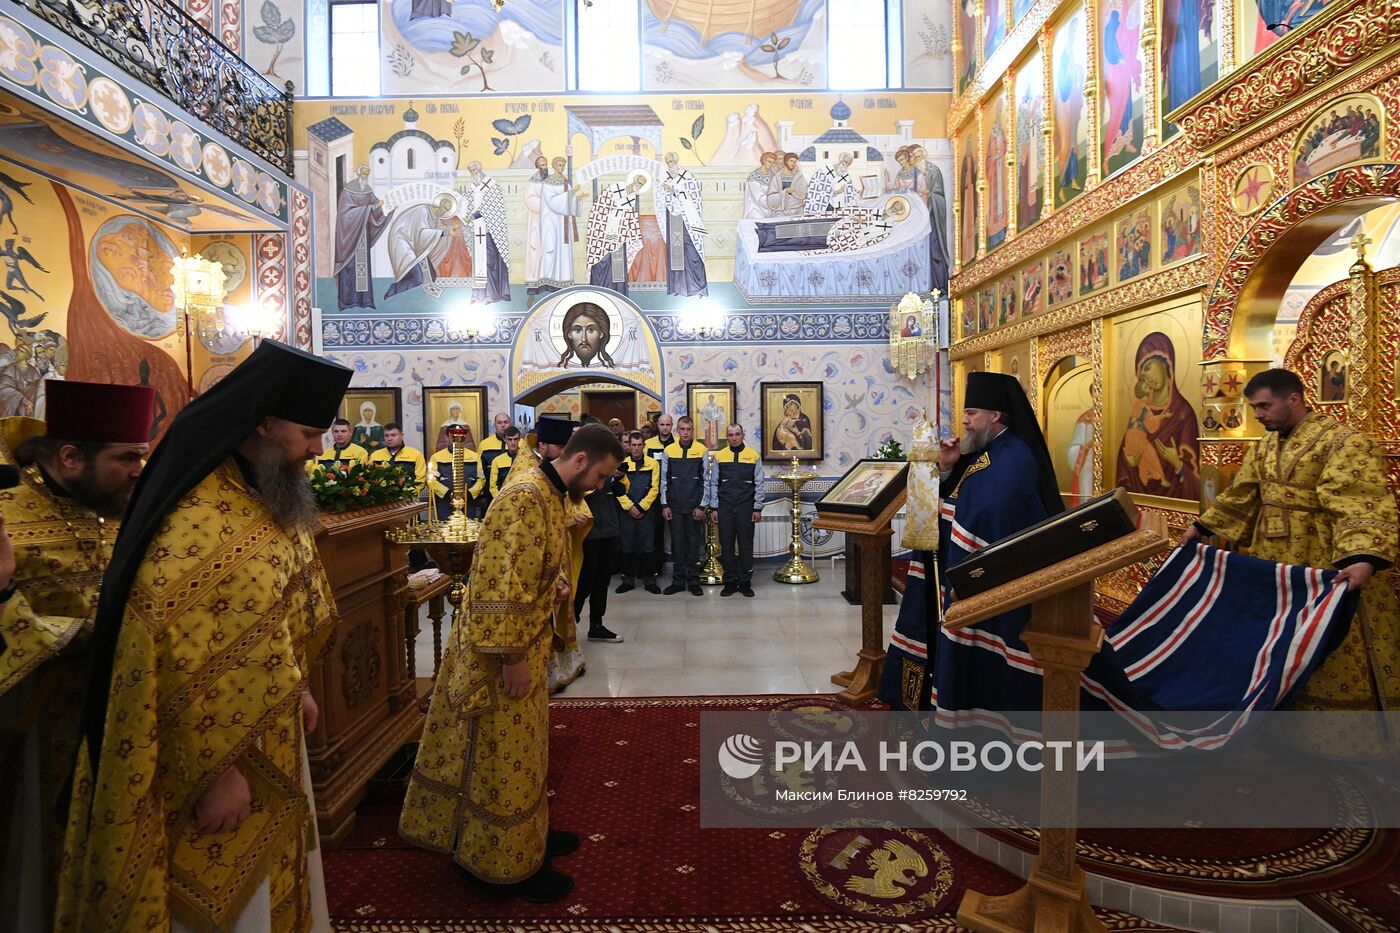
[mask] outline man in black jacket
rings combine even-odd
[[[603,624],[613,563],[621,530],[621,509],[617,499],[623,488],[619,473],[609,477],[600,490],[588,492],[585,500],[593,516],[593,524],[583,542],[583,560],[574,600],[576,622],[581,622],[581,614],[585,601],[589,602],[590,620],[588,641],[620,643],[624,637],[611,631]]]
[[[668,596],[688,589],[692,595],[701,596],[703,592],[699,584],[699,568],[705,524],[705,487],[711,462],[707,449],[694,439],[693,421],[688,415],[676,420],[676,440],[665,448],[662,469],[661,499],[664,519],[670,524],[674,582],[663,591]]]

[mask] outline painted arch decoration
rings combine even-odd
[[[1351,166],[1326,173],[1305,183],[1270,205],[1240,239],[1226,259],[1220,278],[1209,296],[1203,338],[1203,359],[1208,361],[1228,356],[1236,311],[1250,281],[1272,247],[1289,232],[1313,216],[1351,202],[1391,200],[1400,197],[1400,164],[1382,162]]]
[[[538,396],[543,388],[556,385],[562,388],[582,382],[612,382],[626,385],[659,399],[665,399],[664,364],[657,334],[648,319],[627,298],[608,289],[580,286],[554,293],[538,303],[520,325],[511,353],[512,399],[517,402],[526,397]]]

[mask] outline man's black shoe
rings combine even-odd
[[[476,885],[492,896],[505,899],[523,899],[535,904],[544,904],[559,900],[568,895],[573,890],[573,878],[551,868],[546,864],[528,878],[518,882],[503,884],[485,882],[472,876],[459,866],[458,868],[472,878]]]
[[[691,584],[689,588],[690,594],[694,596],[704,596],[703,590],[699,584]]]
[[[754,597],[755,595],[751,585],[745,584],[739,589],[743,596],[748,597]]]
[[[720,595],[723,597],[727,597],[731,596],[738,591],[738,587],[733,584],[725,584]]]
[[[673,595],[681,592],[687,589],[683,584],[673,583],[665,588],[662,592],[665,595]]]
[[[645,590],[649,593],[656,594],[660,594],[662,591],[656,583],[652,581],[647,581],[644,585]]]
[[[631,591],[635,589],[635,585],[633,581],[627,580],[615,589],[615,594],[623,594]]]
[[[624,641],[623,637],[613,632],[602,625],[599,624],[590,626],[587,640],[592,641],[615,643],[620,643]]]
[[[546,853],[548,857],[561,857],[571,854],[580,848],[580,838],[578,834],[561,830],[549,829],[547,838]]]

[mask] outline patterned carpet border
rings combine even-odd
[[[869,933],[873,923],[867,919],[794,915],[777,917],[727,918],[674,920],[598,919],[578,920],[386,921],[335,921],[336,933],[526,933],[688,933],[846,933],[850,931]],[[1128,913],[1095,908],[1095,912],[1108,930],[1118,933],[1174,933],[1174,929],[1149,922]],[[882,923],[879,928],[914,933],[967,933],[951,916],[909,923]]]
[[[1341,933],[1394,933],[1400,929],[1395,924],[1400,918],[1395,912],[1394,903],[1400,892],[1395,890],[1400,883],[1391,882],[1392,890],[1388,907],[1368,905],[1342,891],[1329,891],[1301,898],[1302,903]],[[1358,891],[1365,891],[1376,883],[1377,879],[1373,879],[1369,884],[1357,886]]]
[[[748,706],[758,708],[769,708],[800,700],[827,700],[835,704],[834,694],[773,694],[763,695],[625,697],[551,697],[549,707],[559,709],[581,709],[604,708],[612,706],[628,706],[651,709],[664,708],[689,709],[726,708],[732,711],[735,706]],[[872,704],[868,707],[872,710],[885,708],[883,704]]]
[[[1077,852],[1080,867],[1091,873],[1182,893],[1243,898],[1295,897],[1322,892],[1363,880],[1394,861],[1400,846],[1400,833],[1387,830],[1337,829],[1323,832],[1306,844],[1260,857],[1181,858],[1135,851],[1079,838]],[[1038,835],[1034,830],[1012,831],[993,829],[984,832],[1027,853],[1038,849]]]

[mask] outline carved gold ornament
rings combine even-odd
[[[891,366],[897,372],[912,381],[930,369],[933,363],[938,326],[935,304],[938,294],[935,290],[932,299],[921,299],[915,293],[908,293],[896,304],[891,306],[889,325]]]

